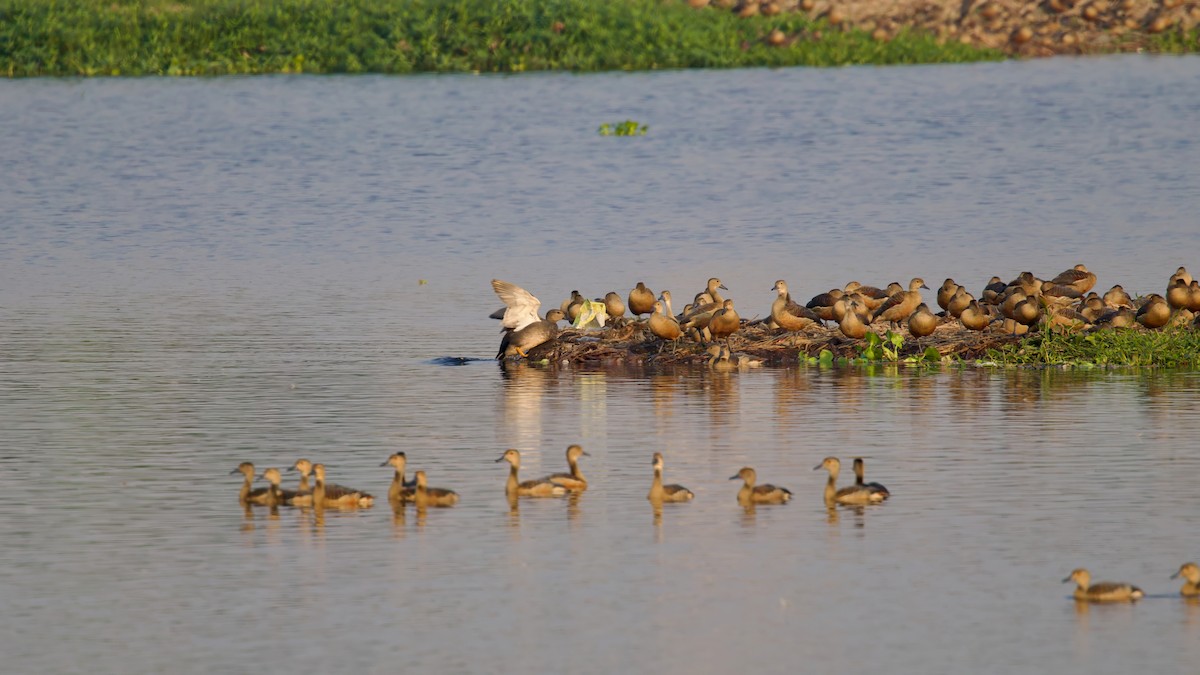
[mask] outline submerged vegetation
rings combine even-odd
[[[948,41],[942,44],[930,34],[903,31],[882,41],[861,30],[831,28],[828,22],[793,13],[742,19],[729,12],[691,9],[686,3],[657,0],[237,0],[196,0],[187,4],[162,0],[0,0],[0,71],[9,77],[99,75],[206,75],[264,73],[376,73],[648,70],[666,68],[928,63],[996,60],[1002,53]]]

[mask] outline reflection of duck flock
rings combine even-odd
[[[830,323],[847,338],[862,339],[877,326],[920,338],[930,335],[945,325],[954,330],[1017,336],[1032,330],[1086,331],[1105,327],[1127,328],[1139,325],[1147,329],[1200,324],[1200,283],[1181,266],[1170,278],[1165,293],[1131,298],[1120,284],[1101,294],[1093,290],[1098,278],[1081,263],[1047,280],[1024,271],[1008,283],[993,275],[977,296],[948,277],[936,290],[936,302],[942,311],[934,314],[921,296],[921,289],[929,289],[921,278],[913,278],[906,287],[894,282],[882,289],[851,281],[844,286],[815,295],[804,306],[791,298],[787,282],[779,279],[771,289],[777,294],[769,309],[769,318],[745,322],[734,308],[733,300],[720,294],[727,287],[715,276],[678,314],[673,311],[669,290],[657,295],[640,280],[629,293],[625,304],[614,290],[591,302],[576,290],[560,307],[539,315],[540,301],[527,291],[509,282],[492,280],[493,289],[506,306],[491,316],[503,320],[504,336],[497,358],[526,357],[531,349],[557,338],[560,320],[572,321],[577,328],[627,328],[632,322],[625,317],[626,307],[646,336],[676,348],[683,338],[704,345],[721,344],[732,351],[731,336],[753,324],[777,331],[799,333],[823,330]]]

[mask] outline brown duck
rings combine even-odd
[[[898,327],[899,322],[905,320],[917,307],[922,301],[920,289],[929,289],[921,278],[914,278],[909,282],[909,291],[902,291],[892,296],[877,309],[873,317],[872,322],[882,319],[892,323],[893,327]]]

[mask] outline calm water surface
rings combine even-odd
[[[1078,262],[1134,292],[1160,292],[1177,265],[1199,268],[1200,59],[1127,57],[922,68],[692,72],[574,76],[0,81],[0,173],[0,490],[0,648],[8,672],[200,672],[439,669],[451,672],[751,672],[1193,673],[1200,658],[1200,605],[1180,601],[1169,574],[1200,555],[1193,533],[1200,471],[1198,373],[840,369],[737,372],[498,368],[491,277],[510,279],[555,305],[575,287],[591,297],[641,281],[686,297],[718,274],[746,317],[767,313],[777,277],[805,297],[853,278],[870,283],[952,276],[976,288],[991,275],[1053,274]],[[332,480],[385,494],[391,471],[377,465],[397,449],[463,499],[455,509],[393,514],[385,503],[359,512],[241,511],[236,502],[238,461],[284,467],[303,456],[328,464]],[[521,448],[527,477],[565,469],[562,451],[580,441],[591,489],[577,499],[504,501],[502,449]],[[887,484],[895,496],[879,508],[825,510],[815,464],[828,455],[868,457],[868,478]],[[1077,607],[1059,580],[1075,567],[1142,586],[1150,596],[1135,606]],[[728,477],[744,464],[798,495],[791,505],[742,511]],[[697,500],[655,514],[646,500],[652,451],[665,453],[667,479],[693,488]],[[596,126],[630,117],[651,126],[645,138],[599,138]],[[480,357],[459,368],[436,364],[443,356]]]

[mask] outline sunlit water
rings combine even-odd
[[[1200,606],[1179,600],[1170,573],[1195,558],[1200,376],[1194,373],[867,369],[599,371],[496,366],[491,277],[510,279],[555,305],[575,287],[592,297],[642,281],[686,298],[718,274],[746,317],[767,313],[777,277],[805,297],[855,278],[870,283],[952,276],[976,288],[991,275],[1053,274],[1078,262],[1134,292],[1160,292],[1176,265],[1199,266],[1200,59],[1131,57],[925,68],[692,72],[584,76],[1,81],[0,298],[0,648],[7,672],[449,671],[480,672],[1193,672],[1200,655]],[[237,462],[284,467],[303,456],[328,464],[332,480],[385,494],[391,471],[377,465],[398,449],[463,500],[456,508],[394,515],[384,501],[359,512],[241,511]],[[566,444],[583,443],[591,489],[576,499],[504,501],[502,449],[521,448],[528,478],[562,469]],[[826,474],[811,470],[825,455],[868,457],[868,479],[886,483],[894,497],[881,507],[827,511],[819,499]],[[1142,586],[1150,596],[1135,606],[1077,608],[1061,578],[1075,567]],[[743,511],[728,477],[745,464],[797,494],[791,505]],[[646,499],[653,451],[666,454],[666,478],[695,490],[696,501],[654,513]],[[599,138],[596,126],[630,117],[651,127],[645,138]],[[480,358],[455,368],[434,361],[443,356]]]

